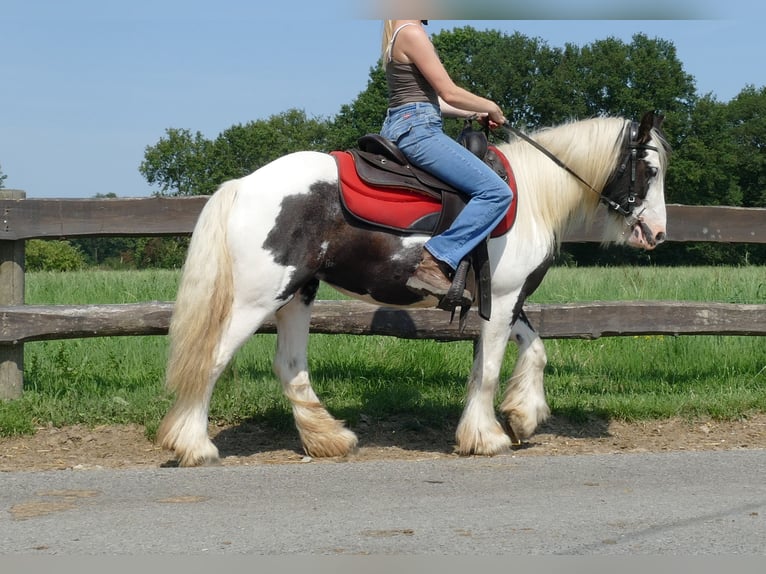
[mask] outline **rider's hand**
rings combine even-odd
[[[497,108],[488,114],[489,122],[489,128],[494,129],[505,124],[507,120],[506,119],[504,114],[498,105]]]
[[[483,127],[487,127],[492,130],[496,129],[504,124],[506,120],[503,115],[503,121],[499,123],[493,119],[489,114],[478,114],[477,120]]]

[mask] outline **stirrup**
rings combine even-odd
[[[473,301],[465,296],[466,277],[470,264],[468,258],[461,261],[456,270],[450,287],[448,291],[440,300],[437,306],[438,308],[452,312],[450,323],[454,320],[455,311],[457,307],[461,307],[459,326],[460,333],[464,330],[466,317]]]

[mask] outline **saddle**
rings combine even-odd
[[[404,233],[437,235],[447,229],[469,201],[466,195],[427,172],[411,164],[393,142],[377,134],[367,134],[358,139],[358,148],[332,153],[338,164],[340,176],[341,202],[349,214],[363,223]],[[467,311],[461,304],[462,294],[468,279],[468,271],[473,268],[479,315],[488,320],[491,310],[491,291],[489,261],[486,242],[482,242],[459,265],[454,275],[452,287],[439,303],[439,307],[454,312],[457,306],[461,306],[461,324]],[[467,124],[457,140],[488,164],[515,191],[516,186],[510,166],[504,156],[489,145],[485,134]],[[505,218],[492,233],[493,237],[506,233],[514,223],[516,208],[516,193],[514,201]]]

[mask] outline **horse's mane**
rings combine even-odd
[[[517,138],[508,144],[499,144],[499,149],[507,156],[517,177],[519,200],[519,219],[516,224],[534,226],[538,231],[541,226],[549,231],[552,243],[560,241],[568,226],[590,223],[595,215],[599,200],[599,195],[580,182],[543,153],[521,138]],[[597,190],[603,189],[618,162],[628,121],[618,117],[598,117],[585,120],[567,122],[558,126],[544,128],[530,134],[531,138],[543,146]],[[526,233],[534,232],[530,228]]]

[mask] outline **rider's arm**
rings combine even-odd
[[[486,116],[486,113],[482,113],[461,109],[453,106],[444,101],[440,96],[439,98],[439,105],[443,116],[451,118],[472,119],[478,119],[481,117]]]
[[[454,109],[472,112],[488,114],[491,120],[502,125],[505,121],[504,114],[497,104],[487,99],[473,94],[455,84],[445,69],[424,29],[420,26],[408,26],[401,30],[394,48],[396,55],[395,60],[414,63],[441,99]]]

